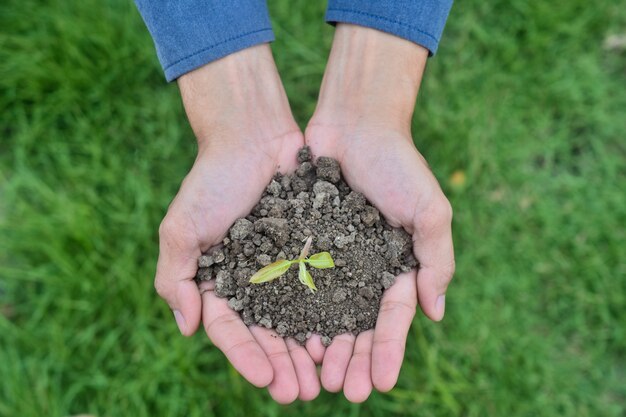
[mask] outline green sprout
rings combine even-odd
[[[335,266],[330,252],[323,252],[312,255],[307,258],[308,253],[312,242],[312,237],[308,237],[304,246],[298,258],[294,260],[279,260],[262,268],[251,277],[250,283],[257,284],[271,281],[278,278],[287,272],[292,264],[298,263],[299,267],[299,272],[298,276],[300,282],[308,287],[314,293],[317,289],[310,274],[305,267],[307,263],[314,268],[321,269],[332,268]]]

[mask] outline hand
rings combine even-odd
[[[336,392],[343,388],[345,396],[352,402],[365,401],[373,388],[386,392],[395,386],[403,358],[406,339],[418,301],[423,312],[434,321],[443,319],[445,304],[445,293],[455,268],[451,232],[452,211],[449,203],[424,159],[414,146],[410,130],[411,116],[427,55],[426,50],[405,40],[367,28],[341,24],[337,28],[331,54],[322,86],[318,107],[306,131],[305,138],[314,156],[329,156],[339,161],[344,177],[352,188],[364,194],[381,212],[393,227],[402,227],[413,236],[414,253],[420,264],[419,270],[399,275],[395,283],[384,295],[375,329],[354,336],[347,334],[336,337],[323,354],[321,381],[326,390]]]
[[[235,220],[248,214],[259,200],[264,189],[277,171],[286,172],[296,169],[296,152],[303,144],[303,136],[293,119],[268,46],[261,45],[234,54],[185,75],[178,81],[190,123],[198,139],[198,155],[193,166],[168,210],[159,230],[160,250],[154,287],[172,309],[181,333],[188,336],[195,333],[201,318],[209,338],[224,353],[235,368],[250,382],[259,387],[268,386],[269,392],[278,403],[290,403],[298,397],[304,400],[314,399],[320,391],[315,365],[306,350],[294,341],[276,337],[275,333],[260,327],[246,327],[238,314],[228,307],[227,300],[217,297],[212,290],[214,281],[203,282],[199,289],[194,281],[198,257],[208,249],[220,243]]]

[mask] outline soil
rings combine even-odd
[[[356,334],[374,327],[383,291],[392,285],[398,274],[416,267],[416,261],[412,254],[412,237],[401,229],[391,227],[362,194],[351,190],[341,176],[339,164],[331,158],[320,157],[313,166],[308,146],[298,152],[299,167],[293,175],[277,175],[267,187],[260,201],[249,216],[235,221],[221,247],[199,257],[197,280],[215,279],[215,294],[227,299],[230,307],[240,313],[246,325],[259,325],[274,329],[282,337],[292,336],[301,344],[314,333],[320,334],[325,345],[329,345],[335,335],[350,332]],[[308,236],[312,236],[310,255],[325,251],[330,252],[336,266],[331,269],[317,269],[307,266],[318,290],[314,293],[298,281],[298,264],[292,265],[286,274],[270,282],[259,284],[249,284],[250,277],[261,268],[279,259],[297,259]]]

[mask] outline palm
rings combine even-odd
[[[364,401],[373,387],[385,392],[395,385],[404,354],[405,341],[418,300],[424,313],[434,320],[440,320],[444,312],[441,297],[454,268],[450,230],[449,206],[437,182],[424,159],[416,150],[409,135],[388,129],[354,129],[347,133],[343,130],[314,127],[308,129],[306,139],[315,156],[331,156],[339,161],[345,179],[352,188],[364,194],[381,212],[392,226],[402,227],[413,236],[415,256],[421,263],[419,274],[414,271],[398,276],[396,283],[384,294],[375,330],[362,333],[357,337],[348,334],[337,337],[325,352],[322,370],[322,384],[331,391],[343,390],[351,401]]]
[[[293,341],[276,338],[274,333],[259,327],[247,328],[237,314],[227,306],[227,300],[216,297],[212,290],[213,281],[203,282],[199,291],[193,280],[197,266],[196,261],[201,253],[220,243],[235,220],[248,214],[259,200],[264,189],[278,170],[285,172],[295,169],[297,149],[302,146],[302,134],[296,133],[267,143],[262,147],[243,147],[215,146],[210,149],[201,149],[192,169],[184,181],[161,226],[160,254],[157,269],[156,287],[160,294],[169,301],[172,307],[181,311],[185,321],[184,334],[192,334],[202,319],[206,332],[215,345],[222,350],[236,369],[255,386],[268,386],[271,395],[279,402],[292,402],[297,395],[306,400],[316,396],[319,389],[314,364],[304,348],[300,347]]]
[[[179,192],[169,208],[167,221],[174,222],[177,229],[183,229],[186,234],[193,234],[194,242],[198,249],[204,251],[220,242],[236,219],[247,215],[258,201],[264,189],[278,169],[292,170],[296,159],[281,161],[276,156],[260,153],[255,149],[239,150],[233,153],[226,149],[204,150],[199,155],[192,169],[184,181]]]
[[[409,138],[395,132],[364,131],[350,135],[342,141],[345,145],[335,149],[335,156],[340,162],[345,179],[353,188],[362,193],[383,213],[388,221],[395,227],[404,227],[412,233],[413,218],[420,203],[426,200],[436,192],[440,192],[439,187],[431,172]],[[416,183],[420,184],[419,190],[413,187]],[[388,146],[391,141],[395,146]]]

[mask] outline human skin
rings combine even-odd
[[[235,53],[184,75],[178,81],[185,110],[198,142],[198,153],[193,166],[168,209],[159,229],[160,247],[155,283],[158,294],[166,300],[172,310],[181,333],[188,336],[196,331],[201,320],[209,338],[221,350],[236,369],[253,385],[267,388],[278,403],[289,403],[296,399],[309,400],[317,397],[320,387],[315,366],[307,351],[293,340],[284,340],[275,336],[274,332],[260,327],[246,327],[239,315],[228,307],[227,300],[216,297],[212,289],[213,282],[203,282],[199,289],[194,279],[197,268],[197,260],[201,253],[220,243],[235,220],[249,213],[276,172],[291,172],[297,167],[296,152],[304,145],[303,136],[292,116],[269,46],[264,44]]]
[[[321,383],[329,391],[342,391],[351,402],[365,401],[373,388],[386,392],[395,385],[403,358],[406,336],[418,302],[425,314],[433,320],[441,320],[445,306],[445,291],[455,269],[450,227],[452,213],[448,202],[424,159],[413,145],[410,126],[416,98],[427,57],[425,49],[405,40],[370,29],[344,24],[338,24],[316,111],[303,136],[293,118],[268,45],[259,45],[230,55],[182,76],[178,81],[186,112],[198,142],[198,154],[194,164],[169,208],[159,230],[160,250],[155,283],[156,290],[170,305],[182,334],[194,334],[201,320],[208,336],[243,376],[255,386],[266,387],[278,403],[315,399],[320,390],[315,364],[322,364]],[[227,306],[226,300],[214,296],[212,280],[197,286],[194,280],[199,254],[220,243],[235,220],[249,213],[276,172],[292,172],[296,167],[296,153],[306,140],[315,156],[331,156],[339,161],[346,181],[370,200],[393,226],[404,227],[413,237],[415,254],[420,263],[420,270],[400,275],[383,298],[376,328],[358,335],[339,335],[327,349],[322,346],[319,336],[311,337],[304,348],[291,339],[278,338],[274,332],[260,327],[246,327],[238,315]]]
[[[305,132],[305,140],[315,156],[329,156],[339,161],[344,178],[353,189],[362,193],[376,206],[393,227],[403,227],[413,237],[414,253],[420,264],[419,269],[399,276],[395,284],[384,294],[376,327],[357,336],[347,334],[336,337],[326,350],[315,339],[307,344],[311,357],[322,365],[321,382],[325,389],[332,392],[343,391],[348,400],[359,403],[367,399],[372,390],[389,391],[396,384],[404,354],[406,338],[418,304],[427,317],[435,321],[443,319],[445,307],[445,293],[455,269],[451,230],[452,210],[428,164],[415,147],[411,131],[411,121],[418,91],[429,52],[419,45],[373,29],[347,24],[338,24],[321,89],[317,108]]]

